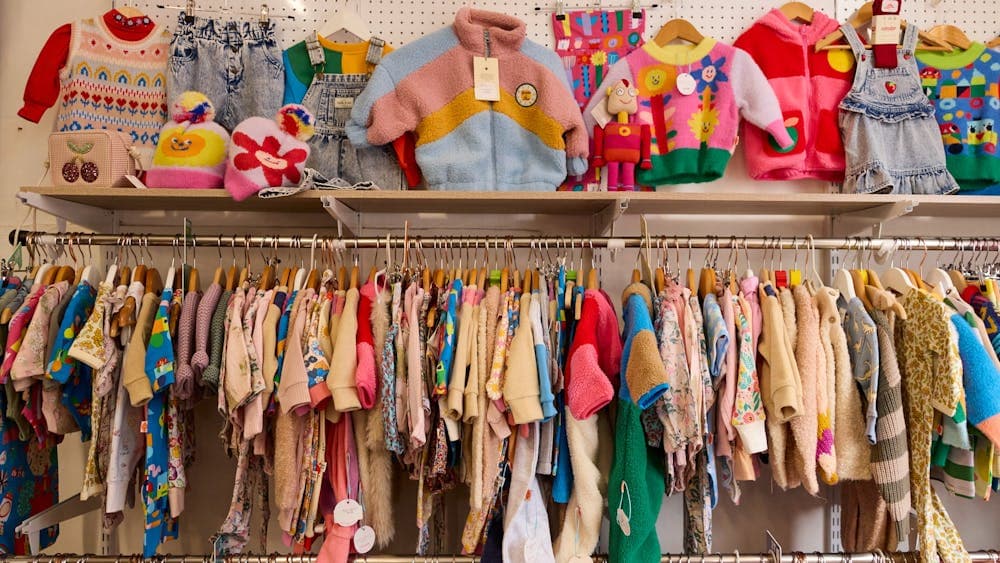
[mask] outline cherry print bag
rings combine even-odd
[[[124,176],[133,175],[141,168],[138,152],[125,135],[116,131],[95,130],[91,131],[75,131],[51,133],[49,137],[49,165],[54,185],[61,186],[81,186],[122,187],[131,185]]]

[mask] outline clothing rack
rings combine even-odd
[[[919,561],[919,552],[865,553],[817,553],[786,552],[778,557],[770,553],[736,553],[700,555],[670,554],[661,556],[661,563],[829,563],[836,561],[846,563],[915,563]],[[214,559],[209,555],[176,555],[162,556],[149,560],[158,563],[208,563],[216,561],[228,563],[313,563],[316,559],[315,555],[272,554],[268,555],[239,555]],[[144,560],[139,556],[89,555],[56,554],[52,555],[3,557],[2,561],[13,563],[130,563]],[[377,563],[412,563],[416,562],[457,563],[478,563],[481,558],[466,556],[425,556],[374,555],[353,557],[354,562]],[[970,552],[971,561],[975,563],[996,563],[1000,558],[1000,551],[989,551]],[[608,556],[596,555],[592,558],[595,563],[605,563]]]
[[[1000,237],[958,238],[954,237],[814,238],[800,236],[792,237],[688,236],[650,234],[646,236],[600,237],[545,236],[541,237],[405,237],[400,236],[345,238],[317,234],[298,236],[241,235],[195,236],[142,234],[138,233],[100,234],[53,232],[11,231],[8,238],[11,244],[60,246],[71,244],[75,246],[192,247],[268,249],[280,248],[305,249],[324,247],[343,250],[415,247],[448,249],[487,248],[535,248],[543,250],[612,249],[649,247],[653,249],[730,249],[767,250],[871,250],[963,251],[1000,252]]]

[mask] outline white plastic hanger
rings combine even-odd
[[[88,260],[83,272],[81,275],[81,281],[85,281],[91,288],[96,288],[100,280],[97,270],[94,266],[92,236],[88,243]]]
[[[854,286],[853,278],[848,268],[843,267],[835,273],[833,280],[833,287],[838,290],[845,300],[849,300],[853,298],[858,298]],[[854,243],[848,243],[848,256]]]
[[[337,13],[332,16],[317,32],[318,36],[328,38],[338,33],[345,32],[355,37],[359,40],[365,41],[374,36],[373,35],[367,24],[354,7],[354,2],[345,2]]]
[[[164,287],[169,289],[173,289],[174,280],[176,273],[176,255],[178,240],[177,242],[176,237],[173,242],[173,254],[171,258],[171,263],[168,269]]]
[[[882,275],[881,280],[885,288],[893,291],[898,294],[903,295],[916,288],[908,274],[902,269],[894,266],[894,259],[890,264],[890,268]]]

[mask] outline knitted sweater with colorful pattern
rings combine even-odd
[[[958,182],[962,191],[978,190],[1000,183],[1000,155],[997,150],[1000,121],[1000,52],[988,49],[982,43],[973,43],[969,49],[941,53],[920,51],[916,55],[923,89],[934,106],[946,157],[947,167]]]
[[[711,181],[722,177],[738,141],[738,125],[741,117],[769,133],[782,149],[788,149],[794,144],[784,124],[778,100],[762,71],[744,50],[707,38],[696,44],[658,46],[654,41],[646,43],[611,67],[603,83],[584,112],[585,123],[591,131],[597,122],[594,114],[605,107],[607,86],[625,78],[638,89],[639,113],[631,118],[638,125],[649,125],[652,132],[652,169],[637,171],[637,182],[644,185],[656,185]]]

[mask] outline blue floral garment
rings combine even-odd
[[[144,543],[144,557],[154,557],[161,542],[167,539],[177,539],[177,520],[170,517],[168,493],[169,489],[169,447],[165,414],[168,388],[174,383],[174,355],[169,329],[169,307],[172,297],[172,289],[165,289],[154,319],[145,359],[145,372],[151,383],[153,396],[147,405],[146,428],[146,460],[144,485],[142,490],[146,517]]]
[[[53,506],[58,500],[58,469],[56,445],[51,438],[41,443],[32,436],[26,441],[19,440],[17,426],[3,414],[7,409],[5,393],[0,392],[0,554],[11,555],[26,555],[29,551],[28,536],[15,535],[15,529],[27,518]],[[54,543],[60,530],[57,525],[43,530],[40,534],[40,547],[44,549]]]
[[[61,325],[52,349],[52,353],[48,366],[47,373],[50,378],[63,384],[61,400],[81,430],[81,441],[88,441],[91,437],[92,368],[69,355],[69,351],[79,332],[91,314],[96,300],[96,290],[84,281],[79,284],[65,311]]]

